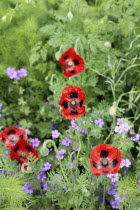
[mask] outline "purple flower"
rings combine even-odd
[[[36,148],[39,146],[40,142],[38,139],[39,138],[35,138],[31,140],[32,145],[35,149]]]
[[[80,132],[86,134],[86,130],[85,129],[81,129]]]
[[[115,124],[120,125],[123,120],[124,122],[124,118],[117,118],[117,123]]]
[[[140,183],[140,180],[138,180],[138,183]],[[140,184],[138,186],[140,189]]]
[[[31,183],[26,184],[24,186],[24,190],[23,191],[29,194],[32,194],[34,190],[34,188],[33,188]]]
[[[64,149],[62,149],[58,151],[59,155],[58,157],[58,155],[56,155],[56,157],[59,161],[59,157],[60,156],[60,159],[63,159],[64,157],[65,152],[66,154],[66,150]]]
[[[131,138],[132,141],[135,141],[140,140],[140,134],[134,134]]]
[[[124,196],[120,193],[116,193],[115,195],[114,193],[115,200],[118,202],[124,202],[125,198],[126,200],[126,195]]]
[[[110,182],[111,186],[109,191],[108,189],[106,190],[108,195],[114,195],[115,194],[115,190],[117,186],[114,182]]]
[[[1,110],[3,105],[1,103],[0,106],[0,110]]]
[[[119,208],[119,205],[117,201],[113,198],[113,199],[110,200],[110,205],[111,203],[112,208],[117,209]]]
[[[27,75],[27,70],[22,68],[19,70],[18,71],[18,76],[21,77],[26,77]]]
[[[71,126],[76,130],[78,131],[79,129],[80,128],[76,125],[75,120],[76,119],[72,119],[70,122]]]
[[[42,167],[40,171],[43,172],[50,170],[52,164],[51,164],[48,162],[47,161],[44,165],[43,169]]]
[[[124,133],[128,133],[129,132],[131,128],[128,124],[129,123],[123,123],[121,124],[117,126],[116,125],[114,131],[117,133],[121,134]]]
[[[120,168],[123,168],[124,166],[128,168],[131,164],[130,160],[128,159],[122,159],[122,162]]]
[[[63,140],[62,138],[62,145],[69,146],[71,142],[71,139],[67,137],[66,136]]]
[[[41,182],[44,182],[47,177],[45,173],[44,174],[44,170],[43,172],[37,175],[37,179],[41,180]]]
[[[41,183],[41,188],[42,186],[43,191],[47,191],[47,187],[48,188],[46,183]]]
[[[59,130],[53,130],[52,133],[52,137],[53,139],[58,138],[58,136],[61,134],[57,131]]]
[[[28,135],[30,132],[30,130],[28,129],[24,129]]]
[[[17,75],[17,71],[13,68],[8,67],[6,70],[6,73],[10,79],[16,79]]]
[[[97,118],[99,119],[94,120],[94,123],[98,125],[99,127],[103,127],[104,123],[104,122],[101,118]]]
[[[8,156],[9,158],[8,150],[5,150],[4,152],[7,158]]]
[[[58,125],[53,122],[51,122],[52,124],[52,129],[55,130],[57,129]]]
[[[99,203],[100,201],[100,206],[103,202],[103,195],[99,195],[98,198]],[[104,199],[104,205],[106,203]]]
[[[114,174],[109,174],[106,176],[112,180],[112,182],[115,182],[119,180],[118,173]]]

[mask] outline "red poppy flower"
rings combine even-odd
[[[29,161],[28,160],[29,153],[32,153],[33,155],[33,157],[38,158],[38,151],[34,149],[31,145],[28,144],[26,140],[21,140],[23,141],[18,141],[11,150],[10,154],[10,158],[13,160],[17,159],[21,164]]]
[[[75,75],[84,71],[84,67],[85,65],[84,61],[80,56],[76,54],[76,51],[72,48],[69,49],[63,54],[62,55],[60,59],[59,58],[59,62],[63,67],[64,74],[66,77],[70,77]]]
[[[90,156],[90,164],[92,171],[95,176],[99,176],[101,174],[106,175],[112,173],[112,174],[117,173],[117,172],[120,168],[120,166],[122,159],[122,155],[119,149],[116,148],[110,145],[106,144],[98,144],[93,150]]]
[[[65,88],[64,88],[62,92],[62,95],[60,99],[59,104],[63,109],[62,108],[61,114],[68,119],[72,119],[77,118],[81,116],[86,113],[85,109],[85,105],[84,107],[83,103],[86,98],[85,94],[82,88],[81,88],[77,86],[69,86]]]
[[[0,141],[6,145],[6,148],[11,149],[18,141],[23,139],[27,139],[27,135],[25,130],[21,128],[18,128],[11,126],[9,127],[8,127],[2,131],[1,131],[0,135],[1,139]]]

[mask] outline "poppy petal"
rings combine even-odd
[[[112,173],[118,173],[116,172],[120,169],[120,165],[122,160],[122,155],[119,149],[110,145],[104,144],[98,144],[93,150],[90,156],[90,166],[94,175],[96,176],[96,174],[101,174],[106,175]]]

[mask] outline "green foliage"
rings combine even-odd
[[[12,126],[19,125],[25,129],[30,129],[28,142],[30,143],[31,139],[37,137],[41,142],[38,150],[40,155],[39,159],[33,160],[30,156],[28,164],[31,170],[21,172],[19,169],[19,165],[17,161],[12,161],[4,154],[5,148],[3,144],[0,145],[0,169],[6,171],[11,171],[15,176],[0,174],[0,208],[5,210],[10,208],[19,210],[27,209],[31,206],[36,210],[73,209],[78,210],[111,209],[109,202],[105,205],[99,205],[98,196],[104,193],[99,189],[105,186],[108,190],[110,186],[110,179],[104,176],[96,177],[91,173],[89,162],[89,156],[91,152],[91,146],[95,146],[102,143],[108,143],[120,149],[124,159],[128,158],[132,163],[127,173],[127,176],[123,174],[125,169],[120,169],[117,192],[122,194],[125,198],[124,202],[120,203],[121,209],[138,209],[140,200],[137,180],[140,179],[140,145],[139,141],[131,141],[132,134],[122,133],[119,134],[114,131],[117,117],[125,117],[125,121],[136,134],[140,132],[139,122],[140,116],[139,108],[140,98],[139,53],[140,27],[139,18],[140,4],[139,0],[102,0],[98,1],[88,0],[37,0],[8,0],[0,2],[0,102],[3,106],[0,112],[0,130],[12,125]],[[58,104],[63,88],[68,86],[78,86],[84,89],[86,96],[86,115],[78,118],[75,122],[79,129],[78,131],[74,130],[70,124],[69,120],[63,118],[60,108]],[[72,47],[76,49],[77,53],[85,60],[85,68],[84,72],[68,79],[63,74],[62,67],[57,63],[60,57],[67,49]],[[45,140],[52,138],[52,122],[54,122],[59,126],[57,128],[61,134],[54,142],[58,150],[62,149],[66,149],[65,159],[60,162],[55,157],[54,145],[50,143],[48,147],[50,150],[48,155],[44,153],[42,145]],[[52,171],[47,172],[48,179],[45,181],[49,190],[45,194],[37,177],[45,162],[50,162]],[[7,67],[13,67],[17,70],[25,67],[28,71],[28,76],[17,80],[8,78],[5,71]],[[23,184],[31,182],[36,191],[30,196],[22,191]],[[103,127],[99,127],[93,121],[101,117],[105,123]],[[62,144],[63,137],[69,137],[71,142],[69,147]],[[109,111],[113,105],[116,109],[116,113],[112,116]],[[105,197],[106,201],[110,201],[112,197],[105,193]],[[81,133],[80,129],[85,129],[87,133]],[[38,190],[42,196],[37,195]],[[135,173],[136,177],[132,177]]]
[[[120,205],[120,209],[124,207],[130,210],[131,209],[139,208],[140,196],[140,190],[138,186],[138,181],[137,177],[133,176],[134,177],[126,176],[122,178],[118,183],[117,193],[120,193],[120,196],[123,201],[124,199],[124,201],[119,203]]]
[[[23,191],[23,184],[22,184],[24,179],[23,176],[19,176],[18,174],[13,176],[10,175],[0,174],[0,199],[1,197],[0,205],[1,209],[3,209],[5,210],[10,208],[11,210],[16,209],[27,210],[31,204],[32,203],[31,198],[31,196],[30,196],[24,192]]]

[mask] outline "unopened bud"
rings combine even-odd
[[[117,107],[115,106],[111,106],[109,109],[109,114],[113,116],[116,114]]]
[[[1,19],[2,21],[6,21],[7,17],[5,16],[4,15]]]
[[[73,15],[71,11],[69,11],[67,15],[68,19],[71,21],[73,19]]]
[[[111,43],[109,42],[105,42],[104,45],[106,48],[111,48]]]
[[[47,148],[43,148],[43,146],[40,150],[40,154],[43,156],[45,156],[49,154],[49,149]]]

